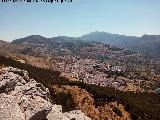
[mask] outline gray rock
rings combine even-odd
[[[0,104],[2,106],[0,110],[0,117],[5,118],[2,120],[44,120],[48,114],[51,110],[52,109],[52,105],[49,98],[50,98],[50,94],[48,89],[43,86],[43,85],[38,83],[34,80],[33,79],[29,79],[28,72],[26,71],[15,68],[9,67],[7,67],[2,69],[3,73],[0,76],[0,93],[1,97]],[[9,111],[8,113],[4,113],[7,111]],[[6,97],[7,99],[5,100],[4,98]],[[13,116],[11,115],[10,117],[10,114],[13,114]]]
[[[32,98],[31,98],[27,96],[23,96],[23,101],[21,101],[20,105],[21,109],[25,115],[26,116],[26,120],[41,120],[45,119],[49,112],[50,112],[52,104],[42,98],[38,96],[36,96]]]
[[[74,110],[69,112],[63,113],[63,120],[71,120],[71,119],[78,120],[92,120],[84,114],[81,110]],[[68,119],[66,119],[66,118],[67,118]]]
[[[16,101],[16,98],[14,96],[8,95],[4,93],[0,94],[0,120],[25,120],[25,114],[22,112],[20,107]]]
[[[62,115],[62,106],[60,105],[53,105],[51,112],[47,115],[47,119],[50,120],[62,120],[63,116]]]
[[[62,106],[60,105],[52,105],[50,101],[50,95],[49,90],[42,85],[42,84],[37,83],[34,79],[30,79],[28,75],[28,72],[26,71],[11,67],[6,67],[1,70],[2,71],[0,75],[0,120],[43,120],[47,117],[48,120],[69,120],[73,119],[78,120],[92,120],[84,114],[84,113],[79,110],[69,111],[71,112],[62,113]]]
[[[47,119],[50,120],[73,120],[71,119],[78,120],[92,120],[84,114],[81,110],[75,110],[68,112],[62,113],[62,106],[60,105],[53,105],[52,111],[47,115]]]
[[[18,75],[13,73],[14,72],[6,72],[0,75],[0,86],[1,94],[3,92],[7,94],[9,93],[7,92],[13,91],[16,86],[22,86],[26,84],[26,82],[22,77]]]

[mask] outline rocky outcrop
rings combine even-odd
[[[75,110],[68,112],[63,113],[62,110],[62,106],[60,105],[52,105],[50,101],[50,94],[49,90],[42,85],[43,84],[37,83],[34,79],[30,79],[28,75],[28,72],[26,71],[11,67],[7,67],[0,69],[0,120],[47,120],[45,119],[52,120],[92,120],[84,114],[84,113],[79,110]]]
[[[22,70],[15,68],[10,67],[6,67],[1,69],[2,72],[0,76],[0,120],[41,120],[45,119],[48,114],[51,110],[52,109],[52,105],[49,98],[49,90],[43,86],[44,85],[38,83],[34,80],[29,78],[28,73],[27,71]]]

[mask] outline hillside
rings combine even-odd
[[[59,36],[61,37],[47,38],[41,36],[33,35],[28,37],[17,39],[19,40],[15,40],[10,44],[21,46],[25,46],[23,50],[22,49],[20,53],[23,55],[32,56],[40,60],[35,64],[34,59],[32,60],[25,58],[28,62],[33,65],[38,65],[42,64],[43,68],[45,66],[51,69],[60,71],[62,73],[61,75],[71,79],[72,80],[84,81],[85,83],[101,85],[102,86],[109,86],[119,90],[126,91],[133,91],[137,92],[139,91],[143,92],[146,91],[150,92],[155,90],[158,86],[159,77],[158,76],[160,72],[159,59],[150,58],[140,54],[138,54],[130,50],[120,48],[99,42],[88,42],[77,39],[71,37]],[[30,58],[32,57],[27,57]]]
[[[130,36],[121,35],[117,34],[113,34],[104,32],[100,32],[96,31],[97,32],[92,32],[88,34],[84,35],[80,36],[82,37],[73,38],[75,37],[58,36],[60,37],[46,38],[45,37],[38,35],[32,35],[27,37],[14,40],[13,41],[12,43],[17,44],[21,44],[25,45],[29,44],[32,45],[35,43],[39,44],[40,45],[46,45],[51,48],[60,48],[58,49],[64,48],[68,48],[70,47],[72,49],[74,45],[78,45],[81,40],[83,40],[83,42],[93,42],[91,41],[98,42],[102,42],[102,43],[121,48],[128,49],[135,51],[138,53],[142,53],[149,56],[160,56],[159,52],[160,48],[160,35],[143,35],[142,37]]]
[[[86,41],[95,41],[105,43],[119,47],[126,48],[133,44],[133,43],[137,42],[139,38],[135,36],[128,36],[116,34],[114,34],[103,32],[96,31],[94,32],[88,33],[90,34],[83,35],[80,37],[78,38]]]
[[[19,46],[14,44],[11,44],[8,42],[0,40],[0,54],[3,55],[7,55],[5,56],[9,55],[8,56],[11,54],[16,53],[20,53],[20,52],[23,48],[23,46]]]
[[[143,36],[139,38],[139,41],[135,43],[131,46],[130,46],[132,50],[143,53],[147,55],[156,56],[160,56],[160,52],[159,54],[160,48],[160,35],[143,35]]]
[[[78,38],[87,41],[97,41],[109,44],[120,47],[127,49],[130,49],[135,51],[141,53],[148,55],[156,56],[160,56],[159,52],[160,48],[160,35],[144,35],[141,37],[129,36],[114,34],[104,32],[100,32],[96,31],[98,32],[93,32],[82,36]]]
[[[130,113],[132,119],[135,120],[156,120],[160,119],[159,117],[160,105],[159,101],[160,97],[158,94],[152,93],[142,93],[124,92],[116,90],[111,88],[105,87],[100,87],[100,86],[84,84],[79,82],[70,82],[66,79],[60,77],[58,72],[51,70],[43,69],[39,68],[29,65],[18,62],[10,58],[5,58],[7,57],[0,56],[0,64],[4,66],[12,66],[21,69],[26,70],[29,72],[29,76],[30,78],[34,78],[37,82],[41,83],[46,87],[48,87],[51,93],[51,99],[59,104],[60,104],[67,109],[70,110],[69,104],[70,105],[72,105],[74,109],[75,107],[76,109],[77,102],[76,93],[79,92],[83,96],[85,95],[79,88],[83,89],[88,92],[87,95],[91,94],[93,95],[92,97],[94,98],[85,98],[86,103],[85,102],[79,103],[79,105],[83,103],[84,104],[87,104],[87,100],[89,103],[89,99],[94,99],[94,106],[97,108],[101,109],[100,115],[101,114],[102,111],[104,116],[105,115],[105,111],[104,110],[110,106],[114,106],[115,105],[114,109],[109,108],[115,114],[120,117],[123,116],[123,110],[121,109],[116,108],[116,100],[121,107],[121,103],[124,106],[126,111]],[[54,85],[58,85],[59,89],[54,87],[56,86]],[[61,101],[57,101],[58,98],[61,98]],[[70,87],[64,86],[61,85],[69,85]],[[78,88],[76,87],[71,87],[72,86],[78,86]],[[78,92],[73,93],[73,92],[73,90]],[[70,92],[66,94],[65,91],[66,91]],[[66,100],[66,98],[67,97],[70,99]],[[105,109],[102,107],[106,106],[106,108]],[[60,92],[62,89],[62,93]]]

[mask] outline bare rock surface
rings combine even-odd
[[[53,105],[51,112],[47,115],[47,119],[50,120],[61,120],[63,118],[62,115],[62,106],[60,105]]]
[[[73,111],[67,112],[63,114],[64,118],[69,118],[67,119],[69,120],[74,120],[72,119],[77,120],[92,120],[84,114],[81,110],[75,110]],[[65,120],[66,119],[64,119],[64,120]]]
[[[43,84],[37,83],[34,79],[30,79],[28,75],[28,72],[23,70],[11,67],[7,67],[0,69],[1,72],[0,77],[0,120],[47,120],[45,119],[52,120],[92,120],[84,114],[84,113],[79,110],[69,111],[71,112],[62,113],[62,106],[60,105],[52,105],[50,101],[50,94],[49,90],[42,85]]]
[[[25,114],[22,112],[20,107],[16,100],[16,97],[9,95],[8,95],[4,93],[0,94],[0,120],[25,120]]]
[[[75,110],[68,112],[62,113],[62,106],[60,105],[53,105],[52,111],[48,114],[47,119],[50,120],[92,120],[84,114],[81,110]]]
[[[51,111],[52,107],[49,97],[50,94],[48,89],[43,86],[43,85],[38,83],[34,80],[29,78],[28,73],[27,71],[26,71],[11,67],[6,67],[1,69],[2,73],[0,76],[0,120],[44,120],[49,112]]]

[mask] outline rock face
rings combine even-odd
[[[52,109],[52,105],[49,99],[49,90],[42,85],[38,83],[34,80],[29,78],[28,73],[27,71],[22,70],[15,68],[9,67],[5,67],[7,68],[2,68],[0,76],[0,120],[44,120],[48,114],[51,110]]]

